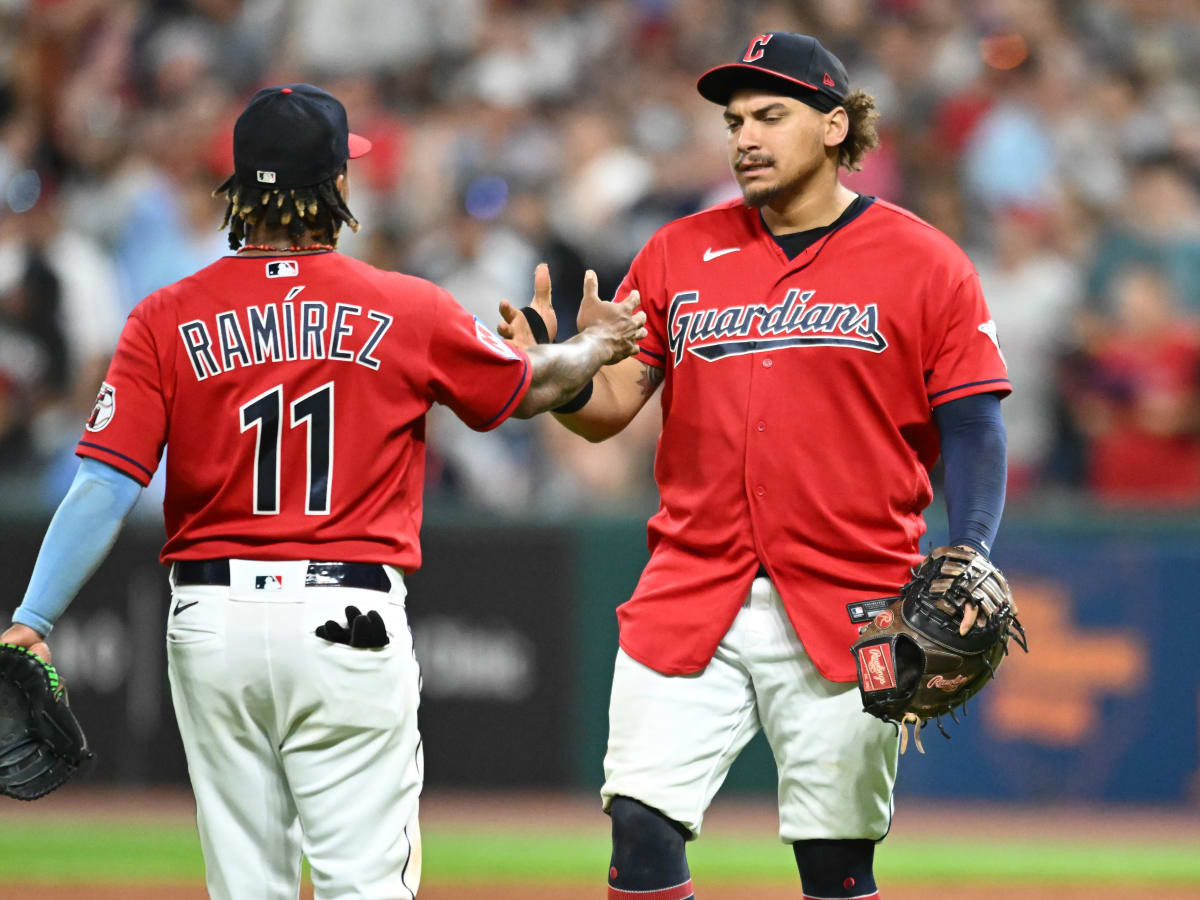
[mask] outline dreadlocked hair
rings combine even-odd
[[[350,211],[335,184],[339,173],[315,186],[293,189],[277,189],[243,184],[234,173],[213,192],[213,196],[226,195],[229,200],[219,230],[229,229],[228,239],[231,250],[238,250],[245,241],[248,230],[261,224],[274,228],[285,227],[293,241],[297,242],[310,233],[328,235],[330,244],[336,246],[339,228],[344,223],[357,233],[361,225]]]
[[[879,137],[876,128],[876,123],[879,117],[874,98],[862,90],[855,90],[840,104],[846,111],[849,123],[847,135],[838,148],[838,165],[849,170],[859,170],[866,154],[879,145]]]

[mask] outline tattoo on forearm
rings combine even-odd
[[[644,396],[650,396],[665,377],[665,370],[643,362],[642,365],[642,374],[639,379],[638,383],[642,390]]]

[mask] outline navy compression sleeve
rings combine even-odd
[[[1007,441],[999,395],[986,393],[968,396],[940,405],[934,409],[934,417],[941,436],[941,450],[945,468],[945,491],[951,544],[967,544],[990,555],[999,526],[1004,504],[1007,469]]]
[[[48,527],[23,601],[14,614],[13,622],[26,625],[45,637],[79,590],[108,554],[125,519],[142,491],[138,482],[114,468],[92,459],[83,459],[72,484]]]

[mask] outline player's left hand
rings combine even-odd
[[[550,344],[555,341],[557,333],[557,319],[552,303],[551,281],[547,263],[541,263],[535,268],[534,279],[534,296],[529,306],[539,314],[545,324]],[[536,345],[536,340],[523,314],[506,299],[502,299],[499,308],[503,321],[497,326],[497,331],[501,337],[523,349]]]
[[[42,635],[28,626],[21,624],[14,624],[2,634],[0,634],[0,643],[6,643],[26,648],[48,664],[51,660],[51,652]]]
[[[1005,576],[979,550],[963,545],[935,548],[914,572],[911,580],[900,589],[900,596],[863,628],[853,645],[864,712],[900,725],[900,753],[907,749],[907,723],[914,723],[917,750],[923,753],[919,730],[933,717],[944,735],[940,716],[952,715],[991,680],[1008,652],[1009,638],[1027,652],[1026,634],[1017,617],[1017,608]]]

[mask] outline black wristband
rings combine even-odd
[[[593,394],[594,386],[592,381],[588,381],[584,386],[574,397],[558,407],[553,409],[552,412],[565,414],[577,412],[587,404]]]
[[[530,306],[522,307],[520,311],[524,316],[535,339],[538,344],[547,344],[551,343],[545,321],[537,310]]]

